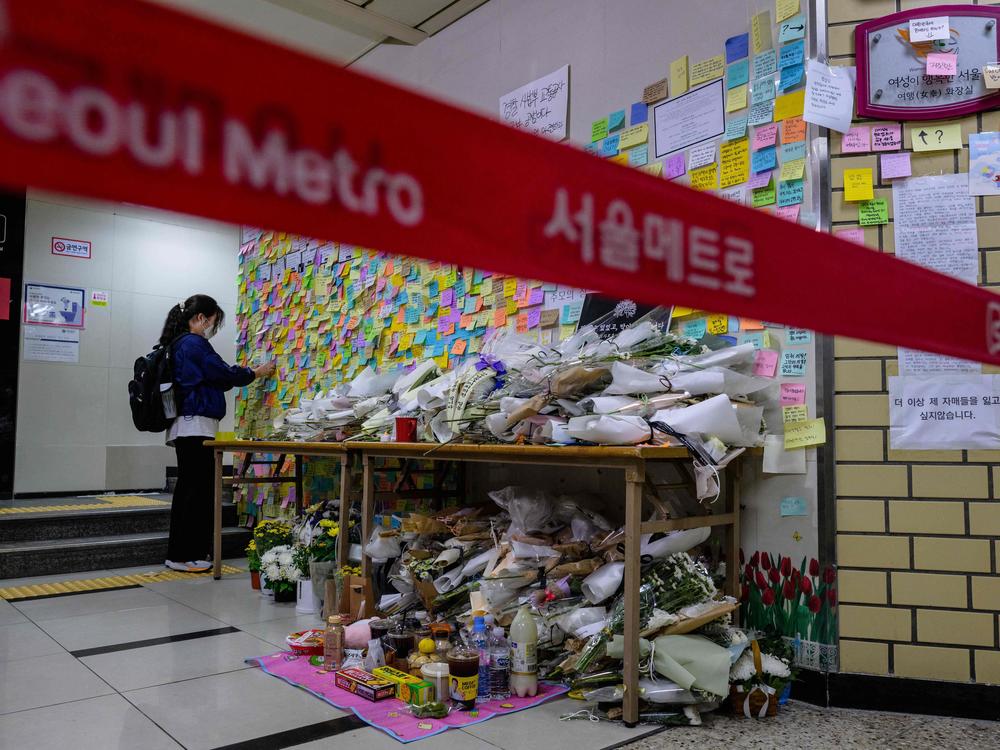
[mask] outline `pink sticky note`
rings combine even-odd
[[[667,158],[664,164],[664,174],[667,179],[673,179],[686,174],[685,157],[682,151]]]
[[[747,183],[747,187],[751,189],[757,189],[767,186],[771,179],[772,171],[769,170],[764,172],[753,175]]]
[[[776,351],[768,349],[760,349],[756,351],[753,370],[753,374],[759,376],[770,377],[774,376],[779,355]]]
[[[775,208],[775,213],[778,217],[793,222],[797,222],[798,220],[801,206],[798,204]]]
[[[805,400],[806,388],[805,384],[793,383],[782,383],[780,390],[780,406],[805,404]]]
[[[870,126],[852,126],[847,133],[843,135],[842,141],[841,152],[846,153],[867,152],[871,150],[870,134],[871,136]]]
[[[449,307],[453,304],[454,298],[454,293],[453,289],[449,288],[442,291],[440,298],[441,302],[441,306],[445,307]]]
[[[865,244],[864,237],[864,230],[858,227],[837,230],[834,234],[837,238],[863,245]]]
[[[880,156],[881,170],[881,175],[882,179],[889,179],[903,177],[907,177],[912,174],[910,156],[910,152],[901,152],[897,153],[885,153]]]
[[[533,309],[528,311],[528,328],[534,328],[539,325],[540,321],[541,310],[537,309]]]
[[[755,129],[752,147],[755,151],[766,147],[775,145],[779,124],[769,124],[771,125],[761,126]]]
[[[893,151],[900,150],[902,143],[901,124],[873,125],[871,129],[872,143],[872,150],[877,151]]]
[[[931,75],[954,77],[957,72],[957,54],[947,53],[928,53],[926,60],[926,74]]]
[[[529,305],[535,305],[542,304],[544,300],[544,290],[540,288],[535,288],[530,291],[529,301]]]

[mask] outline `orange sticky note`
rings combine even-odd
[[[528,329],[528,313],[522,313],[517,316],[516,323],[516,333],[527,333]]]
[[[760,321],[741,317],[740,320],[740,331],[759,330],[763,330],[764,328]]]
[[[467,341],[464,339],[457,339],[454,343],[451,352],[454,355],[461,355],[466,351]]]
[[[802,117],[792,117],[784,120],[783,122],[782,143],[786,144],[805,140],[806,124]]]
[[[507,323],[507,314],[505,309],[498,309],[494,310],[493,319],[493,325],[497,328],[505,326]]]

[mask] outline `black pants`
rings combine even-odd
[[[178,472],[172,503],[167,559],[176,562],[184,562],[208,559],[213,547],[213,534],[214,454],[212,449],[204,446],[207,437],[181,437],[174,440]]]

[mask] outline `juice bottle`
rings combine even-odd
[[[342,668],[344,660],[344,649],[345,635],[340,616],[334,615],[328,618],[328,623],[324,635],[324,653],[323,666],[326,671],[336,671]]]
[[[511,659],[510,686],[511,692],[520,697],[537,695],[537,626],[528,607],[525,603],[519,610],[510,627],[510,645]]]

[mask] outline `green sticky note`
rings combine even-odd
[[[888,223],[888,213],[887,200],[883,198],[878,198],[866,201],[858,203],[859,224],[862,226],[880,225]]]
[[[592,142],[597,142],[608,136],[608,118],[606,117],[595,121],[592,124]]]
[[[776,190],[773,178],[766,186],[761,188],[753,189],[752,194],[753,207],[757,208],[768,205],[773,205],[776,201]]]

